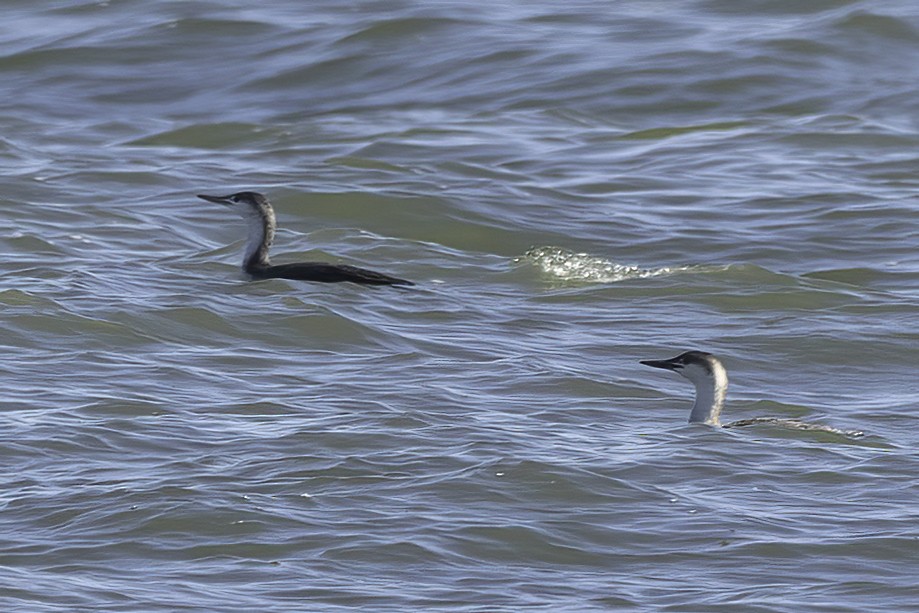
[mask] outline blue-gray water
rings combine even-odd
[[[0,25],[0,205],[3,425],[0,435],[0,608],[9,611],[600,611],[917,611],[919,564],[919,249],[919,11],[913,1],[465,2],[117,0],[98,2],[9,0]],[[245,233],[242,221],[194,194],[260,190],[273,198],[281,224],[274,261],[318,259],[363,265],[418,282],[411,290],[246,279],[239,268]],[[863,438],[771,427],[719,430],[686,424],[693,389],[687,381],[637,362],[705,349],[722,357],[731,376],[725,420],[768,415],[866,431]]]

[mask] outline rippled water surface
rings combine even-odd
[[[355,2],[115,0],[100,2],[10,0],[0,27],[2,315],[4,426],[0,432],[0,609],[12,611],[409,611],[915,611],[919,606],[919,397],[919,178],[919,8],[906,0],[614,2]],[[280,223],[274,261],[322,260],[366,266],[417,282],[411,290],[248,279],[239,268],[246,233],[242,220],[194,194],[258,190],[272,198]],[[637,360],[670,357],[691,348],[720,355],[731,376],[725,420],[771,416],[866,432],[863,437],[762,424],[730,431],[686,424],[692,385]]]

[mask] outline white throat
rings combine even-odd
[[[710,373],[705,371],[700,367],[687,367],[681,374],[693,382],[696,390],[696,397],[690,414],[689,423],[702,423],[715,426],[720,426],[720,414],[722,410],[728,385],[727,372],[719,362],[715,361],[710,364],[712,369]]]
[[[248,209],[242,215],[247,225],[247,242],[242,266],[247,269],[253,266],[270,266],[269,250],[274,238],[276,224],[273,212],[268,210],[266,216],[260,215],[256,210]]]

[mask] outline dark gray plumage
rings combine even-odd
[[[310,262],[272,265],[269,256],[269,250],[273,242],[277,224],[273,208],[267,198],[258,192],[246,191],[224,196],[197,195],[201,199],[233,208],[248,222],[248,239],[242,269],[255,278],[279,278],[329,283],[340,282],[349,282],[368,285],[412,286],[412,282],[382,273],[349,265],[342,265],[319,262]]]

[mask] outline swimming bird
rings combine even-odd
[[[244,191],[225,196],[197,195],[200,199],[230,207],[238,212],[248,224],[248,240],[242,266],[243,270],[257,279],[276,278],[321,282],[349,282],[368,285],[412,286],[412,282],[382,273],[349,265],[342,265],[320,262],[309,262],[272,265],[269,258],[269,251],[274,238],[277,225],[274,210],[266,196],[258,192]]]
[[[693,350],[681,354],[673,358],[664,360],[641,360],[640,364],[672,371],[691,381],[695,385],[696,393],[694,403],[690,413],[689,423],[699,423],[719,427],[730,428],[765,423],[801,430],[820,431],[860,438],[864,433],[860,431],[847,431],[820,424],[816,424],[790,419],[763,417],[741,420],[722,425],[720,419],[728,385],[727,372],[720,360],[713,355],[702,351]]]

